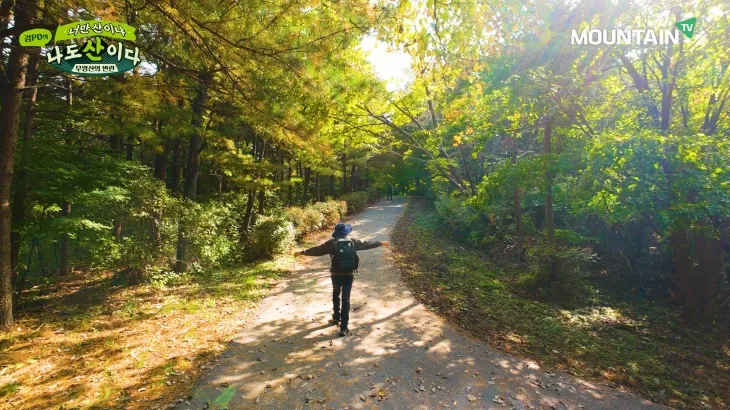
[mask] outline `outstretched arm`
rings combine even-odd
[[[333,245],[333,240],[331,239],[319,245],[302,251],[298,251],[293,254],[296,256],[319,256],[328,255],[332,253]]]
[[[362,241],[355,239],[353,241],[355,244],[356,250],[360,251],[361,250],[366,250],[376,248],[382,246],[389,247],[390,245],[391,244],[387,241],[376,241],[372,242],[366,241]]]

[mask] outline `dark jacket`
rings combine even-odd
[[[334,251],[334,246],[336,239],[333,238],[317,246],[304,250],[302,254],[309,256],[317,256],[332,255]],[[350,238],[355,245],[355,251],[366,250],[376,248],[381,246],[383,242],[377,241],[373,242],[357,240],[359,239]],[[346,273],[332,272],[332,265],[329,270],[333,276],[344,275],[352,275],[352,272]]]

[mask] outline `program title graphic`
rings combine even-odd
[[[53,40],[57,44],[45,50],[48,63],[60,70],[69,73],[96,76],[101,76],[117,74],[131,70],[140,63],[139,50],[133,43],[136,39],[135,28],[128,25],[116,22],[101,20],[90,20],[77,22],[59,26],[54,37],[50,30],[40,28],[26,31],[22,33],[19,39],[21,46],[28,47],[43,47]],[[74,40],[86,38],[86,40],[81,46]],[[69,44],[58,44],[69,40]]]

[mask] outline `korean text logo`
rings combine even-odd
[[[101,76],[121,73],[131,70],[140,63],[139,50],[133,43],[136,39],[135,28],[125,24],[102,20],[92,20],[72,23],[64,25],[58,27],[53,37],[54,45],[46,50],[46,61],[61,71],[69,73],[96,76]],[[33,29],[22,33],[19,39],[20,45],[28,47],[36,46],[43,47],[51,41],[51,31],[44,29]]]

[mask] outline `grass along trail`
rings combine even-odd
[[[24,313],[15,324],[13,331],[3,335],[0,341],[0,408],[22,410],[60,408],[99,409],[161,409],[189,395],[193,383],[223,349],[236,331],[248,321],[256,304],[293,266],[293,258],[284,256],[274,260],[236,267],[221,268],[202,274],[184,276],[168,286],[147,285],[128,287],[122,277],[94,272],[79,273],[46,287],[37,287],[30,290],[20,311]]]
[[[692,328],[684,326],[676,307],[637,298],[625,289],[595,277],[591,284],[598,292],[580,305],[569,308],[545,302],[531,294],[534,289],[522,285],[521,279],[529,274],[529,265],[515,265],[513,260],[504,257],[500,248],[489,254],[459,242],[425,199],[415,197],[395,228],[393,240],[402,276],[419,300],[430,305],[442,316],[463,327],[493,347],[523,357],[528,357],[549,368],[560,369],[587,380],[604,382],[678,408],[725,408],[730,401],[730,343],[720,328]]]

